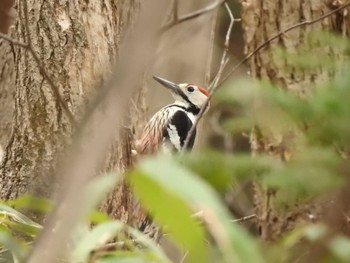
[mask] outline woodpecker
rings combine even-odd
[[[156,113],[152,117],[145,127],[140,138],[136,143],[136,148],[137,154],[150,154],[159,151],[166,153],[179,152],[184,148],[185,142],[191,128],[195,122],[202,107],[205,106],[208,99],[208,91],[204,88],[197,85],[185,83],[177,84],[157,76],[153,76],[154,79],[165,87],[169,89],[175,100],[175,102],[162,108]],[[192,149],[196,135],[196,130],[193,131],[186,149]],[[209,109],[209,102],[206,107],[205,112]]]

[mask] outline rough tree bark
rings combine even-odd
[[[253,77],[270,80],[298,96],[306,96],[310,88],[329,79],[334,74],[324,69],[316,69],[312,72],[296,69],[285,60],[279,62],[273,59],[273,53],[276,48],[284,48],[290,52],[296,52],[300,49],[309,52],[331,52],[336,55],[340,53],[335,48],[327,46],[321,47],[317,50],[306,45],[308,34],[313,30],[328,30],[348,36],[350,31],[349,7],[347,9],[312,25],[305,26],[297,28],[269,44],[249,61],[250,72]],[[245,50],[247,54],[253,51],[261,44],[284,29],[305,20],[313,20],[338,7],[346,1],[331,1],[327,0],[319,1],[306,0],[288,1],[242,0],[242,24],[244,32]],[[273,240],[304,220],[310,220],[307,207],[298,207],[293,204],[288,208],[282,211],[273,206],[273,202],[275,193],[257,186],[255,190],[255,204],[257,219],[261,237],[265,240]],[[262,136],[255,130],[252,134],[251,146],[253,152],[267,152],[284,161],[293,146],[290,134]]]
[[[27,1],[28,9],[28,24],[29,32],[26,32],[24,0],[18,2],[17,11],[18,15],[11,36],[23,42],[27,42],[27,33],[30,36],[34,50],[38,55],[43,66],[48,73],[51,79],[57,86],[62,97],[77,120],[98,90],[116,57],[125,28],[133,22],[139,8],[139,1],[110,0],[96,1]],[[0,169],[0,199],[14,198],[23,193],[32,193],[49,196],[55,184],[52,171],[63,150],[70,140],[74,127],[62,108],[47,81],[40,72],[38,66],[29,52],[25,49],[0,40],[0,69],[1,75],[0,84],[1,92],[0,101],[1,109],[0,144],[5,150]]]

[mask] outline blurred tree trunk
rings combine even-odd
[[[11,24],[15,13],[13,9],[13,8],[15,1],[16,0],[2,0],[0,3],[0,32],[3,33],[7,33],[9,28]]]
[[[312,72],[294,68],[287,60],[279,61],[274,60],[273,53],[277,48],[283,48],[290,52],[297,52],[300,47],[303,51],[316,52],[331,52],[335,55],[339,54],[335,47],[327,46],[322,47],[318,50],[306,45],[308,34],[314,30],[330,30],[348,37],[350,30],[349,8],[312,25],[299,27],[282,36],[269,44],[249,61],[251,75],[256,78],[268,80],[299,96],[307,96],[310,88],[331,78],[333,73],[324,69],[316,69]],[[343,1],[332,1],[326,0],[316,1],[306,0],[289,1],[279,0],[275,1],[255,0],[242,0],[242,26],[244,31],[245,49],[246,54],[250,53],[267,40],[284,29],[306,20],[313,20],[339,7]],[[273,240],[302,221],[310,221],[310,207],[293,204],[289,204],[284,210],[278,209],[273,205],[276,193],[256,185],[255,192],[255,205],[260,235],[265,240]],[[251,135],[251,148],[253,153],[266,152],[284,161],[288,160],[289,155],[293,147],[292,134],[267,134],[260,134],[257,128]]]
[[[17,7],[18,16],[10,36],[25,43],[29,32],[34,49],[53,82],[58,86],[60,94],[77,120],[81,117],[89,103],[102,85],[111,65],[115,60],[125,28],[133,23],[139,9],[139,1],[112,0],[92,1],[60,1],[28,0],[28,23],[29,31],[26,33],[24,0],[19,0]],[[57,178],[53,178],[53,171],[62,152],[70,142],[74,127],[54,95],[47,81],[40,72],[38,67],[30,53],[25,49],[0,40],[0,87],[1,91],[0,100],[0,146],[5,149],[0,168],[0,199],[16,198],[19,194],[28,193],[50,196],[55,188]],[[119,158],[115,165],[121,166],[126,164],[123,145],[119,144],[114,150]]]

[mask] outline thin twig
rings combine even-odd
[[[139,246],[141,244],[138,240],[134,239],[131,239],[126,242],[127,241],[117,241],[104,244],[93,250],[94,253],[98,252],[111,250],[124,248],[125,247],[129,244],[126,243],[131,243],[135,246]]]
[[[192,217],[203,221],[207,224],[209,224],[211,223],[206,216],[204,212],[205,211],[201,211],[203,210],[197,212],[193,214],[192,213]],[[229,220],[227,222],[234,223],[242,222],[250,220],[254,218],[256,218],[256,214],[252,214],[252,215],[245,216],[237,219]]]
[[[209,54],[208,60],[207,63],[207,67],[205,75],[205,83],[208,87],[209,86],[211,79],[212,64],[213,62],[214,52],[215,40],[217,21],[217,17],[218,15],[216,11],[212,18],[212,22],[210,35]]]
[[[5,34],[1,33],[0,34],[0,38],[5,40],[16,46],[22,47],[23,48],[28,49],[28,44],[25,43],[17,40],[13,39]]]
[[[217,88],[221,86],[239,67],[245,63],[256,54],[274,40],[294,29],[307,25],[311,25],[315,23],[319,22],[328,17],[350,6],[350,2],[328,13],[313,20],[309,20],[298,23],[287,28],[281,31],[264,42],[262,44],[249,54],[237,64],[234,67],[216,86],[213,86],[209,93],[207,101],[201,109],[196,120],[187,135],[184,146],[184,150],[188,146],[189,140],[194,132],[201,118],[202,118],[206,108],[208,107],[209,102]]]
[[[209,88],[209,90],[216,86],[217,86],[218,83],[221,77],[223,71],[225,67],[229,60],[228,55],[230,39],[231,34],[235,19],[231,10],[230,9],[230,8],[226,1],[225,3],[225,7],[229,15],[230,19],[230,23],[228,28],[226,34],[224,45],[224,49],[223,54],[221,60],[220,66],[217,74]]]
[[[55,85],[51,77],[50,77],[35,51],[34,51],[31,40],[29,26],[28,11],[27,2],[23,0],[24,14],[24,19],[26,38],[26,43],[16,40],[4,34],[0,33],[0,38],[5,40],[15,46],[18,46],[27,50],[32,56],[41,74],[49,85],[56,98],[61,105],[64,111],[71,122],[75,127],[77,124],[73,115],[69,109],[68,106],[61,96],[59,92],[59,88]]]
[[[224,49],[220,65],[218,72],[213,81],[210,85],[209,87],[213,87],[214,88],[209,88],[209,95],[207,100],[205,104],[201,109],[198,115],[198,117],[195,121],[188,134],[184,143],[184,149],[186,149],[190,140],[191,136],[194,132],[197,126],[199,121],[203,115],[208,106],[210,97],[211,97],[213,93],[223,71],[223,70],[227,64],[228,60],[227,56],[228,56],[229,45],[231,32],[235,21],[234,17],[227,3],[225,1],[225,6],[228,13],[230,17],[230,23],[227,31],[226,34],[224,45]]]
[[[256,215],[254,214],[247,216],[232,220],[229,220],[229,222],[234,223],[244,222],[252,219],[256,218]]]
[[[196,18],[213,10],[218,7],[226,1],[224,0],[218,0],[213,3],[203,8],[190,13],[179,17],[178,14],[176,18],[174,15],[174,19],[166,24],[161,28],[164,30],[166,30],[174,26],[189,20]]]

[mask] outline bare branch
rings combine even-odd
[[[22,47],[23,48],[28,49],[28,44],[22,42],[17,40],[13,39],[5,34],[1,33],[0,34],[0,39],[3,39],[7,41],[16,46]]]
[[[212,18],[212,22],[210,36],[209,56],[208,58],[207,67],[205,75],[205,82],[206,86],[209,86],[211,79],[212,71],[211,73],[212,68],[212,64],[213,60],[214,52],[215,39],[217,22],[217,15],[218,17],[217,11],[216,11]]]
[[[256,218],[256,215],[254,214],[240,218],[232,220],[229,220],[229,222],[236,223],[243,222]]]
[[[97,253],[99,252],[111,250],[120,249],[124,248],[130,245],[131,244],[135,246],[140,246],[141,244],[139,240],[135,239],[130,239],[126,241],[117,241],[104,244],[94,250],[93,253]]]
[[[206,217],[205,213],[201,210],[197,212],[193,214],[192,213],[192,218],[193,217],[202,221],[206,223],[207,224],[211,224],[212,222]],[[242,222],[250,220],[254,218],[256,218],[256,214],[252,214],[252,215],[247,216],[236,219],[230,220],[228,220],[228,222],[235,223]]]
[[[298,23],[280,31],[280,32],[273,36],[263,43],[253,51],[249,54],[237,64],[234,67],[217,85],[213,86],[209,93],[207,101],[200,111],[196,120],[190,130],[187,136],[185,141],[184,148],[185,149],[189,142],[189,140],[194,132],[208,105],[210,100],[217,89],[219,87],[242,65],[245,63],[257,53],[269,44],[269,43],[290,31],[300,27],[313,24],[319,22],[328,17],[350,6],[350,2],[328,13],[313,20],[308,20]]]
[[[175,10],[174,13],[174,19],[170,22],[164,25],[162,28],[164,31],[174,26],[184,22],[198,17],[211,11],[215,9],[225,2],[225,0],[218,0],[213,3],[203,8],[185,15],[179,17],[176,10],[176,17],[175,14]],[[176,7],[177,10],[177,5],[174,4],[174,8]],[[177,2],[176,0],[174,1]]]
[[[209,93],[208,99],[204,106],[200,111],[197,119],[196,119],[187,136],[184,145],[184,149],[186,149],[190,140],[191,137],[197,126],[199,121],[204,113],[209,103],[209,100],[212,95],[226,65],[228,61],[228,57],[229,45],[230,37],[234,23],[235,20],[233,15],[227,3],[225,1],[225,6],[228,13],[230,17],[230,22],[226,35],[224,45],[224,49],[220,65],[220,67],[216,76],[210,86],[209,89],[210,95]]]
[[[54,84],[54,82],[45,69],[43,64],[34,50],[32,45],[29,28],[28,10],[27,5],[27,1],[23,1],[24,12],[25,28],[26,33],[27,43],[22,42],[14,39],[4,34],[0,33],[0,38],[5,40],[9,42],[14,46],[18,46],[27,50],[32,56],[42,76],[46,80],[50,87],[54,95],[60,104],[69,119],[74,126],[78,126],[77,125],[76,121],[67,104],[62,97],[59,92],[59,88]]]
[[[220,66],[217,74],[209,88],[210,91],[213,87],[216,87],[221,77],[223,71],[229,60],[228,54],[230,38],[235,19],[232,12],[229,7],[227,3],[225,1],[225,7],[230,17],[230,23],[228,28],[226,34],[224,45],[224,49],[223,54],[221,60]]]

